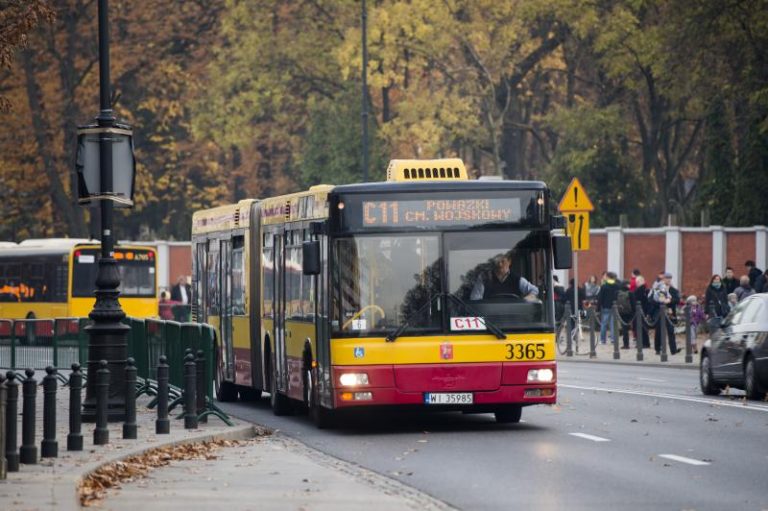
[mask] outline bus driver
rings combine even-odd
[[[532,284],[523,277],[515,274],[510,270],[511,264],[511,257],[507,254],[499,254],[493,258],[493,270],[486,272],[475,283],[470,296],[470,300],[479,300],[508,295],[513,295],[519,298],[523,298],[527,301],[535,301],[538,297],[539,291],[537,287]]]

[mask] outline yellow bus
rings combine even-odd
[[[262,200],[246,200],[193,214],[193,312],[198,320],[215,324],[219,331],[216,385],[220,400],[260,396],[262,389],[269,392],[274,413],[283,414],[305,407],[319,427],[329,423],[335,410],[392,406],[495,414],[498,422],[518,422],[524,405],[556,402],[555,324],[551,270],[570,267],[570,240],[553,234],[564,226],[562,217],[553,214],[554,203],[544,182],[470,180],[460,159],[391,161],[385,182],[313,187],[306,191]]]
[[[40,319],[60,317],[85,317],[92,311],[95,301],[94,291],[100,250],[99,241],[66,238],[62,239],[34,239],[0,245],[0,319]],[[120,304],[127,316],[149,317],[158,315],[158,303],[156,277],[157,263],[157,252],[153,247],[118,245],[115,249],[115,256],[120,274]]]

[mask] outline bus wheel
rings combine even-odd
[[[320,429],[332,428],[334,424],[334,416],[332,411],[323,407],[320,403],[319,398],[319,389],[317,385],[317,371],[308,367],[305,371],[305,397],[309,416],[313,423]]]
[[[262,390],[250,387],[239,387],[239,396],[242,401],[250,402],[254,402],[260,400],[262,396]]]
[[[293,412],[293,408],[289,399],[289,398],[282,394],[277,389],[277,376],[274,362],[271,365],[270,390],[270,404],[275,416],[282,416],[289,415]]]
[[[520,419],[521,419],[522,407],[521,405],[511,405],[513,406],[506,407],[495,412],[496,422],[501,424],[514,423],[519,423]]]
[[[224,380],[222,364],[217,354],[217,360],[215,376],[215,380],[214,382],[217,399],[222,402],[232,402],[236,400],[238,394],[236,386],[232,383]],[[217,349],[215,353],[220,353]]]

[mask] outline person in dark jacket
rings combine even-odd
[[[768,292],[768,273],[765,272],[756,278],[754,286],[755,292],[758,293]]]
[[[635,282],[636,288],[631,297],[633,310],[637,311],[637,305],[639,304],[641,309],[641,313],[645,316],[649,314],[648,288],[646,286],[644,277],[638,276]],[[650,346],[648,330],[644,325],[642,331],[642,348],[649,348]],[[640,342],[640,337],[637,331],[637,319],[633,327],[635,330],[635,337],[637,342]]]
[[[711,277],[710,282],[706,290],[705,297],[705,311],[710,318],[722,318],[726,316],[729,311],[727,296],[727,291],[719,275],[715,274]]]
[[[736,288],[740,286],[739,280],[735,276],[733,268],[729,266],[726,268],[725,275],[722,279],[722,282],[726,291],[726,295],[734,292]]]
[[[655,318],[657,322],[655,336],[655,348],[656,354],[660,354],[661,348],[661,329],[666,327],[668,345],[670,350],[670,354],[674,355],[682,350],[677,347],[674,329],[674,323],[676,316],[676,309],[677,305],[680,301],[680,295],[678,290],[671,284],[672,277],[671,273],[665,272],[661,281],[654,286],[651,293],[650,301],[656,303],[657,307]],[[661,305],[666,305],[667,317],[662,316],[661,311]]]
[[[632,305],[632,292],[630,291],[631,283],[628,281],[621,281],[619,284],[619,290],[617,293],[617,308],[621,321],[620,328],[620,332],[622,339],[622,349],[630,349],[630,342],[629,335],[631,330],[633,330],[632,321],[635,311]]]
[[[757,280],[763,273],[760,269],[756,267],[755,262],[751,260],[747,260],[745,263],[745,266],[748,270],[749,284],[751,288],[755,289],[755,284]]]
[[[615,327],[612,315],[612,307],[617,298],[619,286],[616,280],[616,273],[607,271],[605,280],[604,280],[597,295],[597,306],[600,313],[601,328],[600,331],[600,342],[606,345],[606,336],[608,328],[610,328],[611,340],[616,339]]]

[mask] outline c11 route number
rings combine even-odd
[[[540,360],[544,358],[546,354],[544,346],[544,343],[520,343],[514,344],[508,343],[505,345],[506,349],[505,359],[510,360]]]

